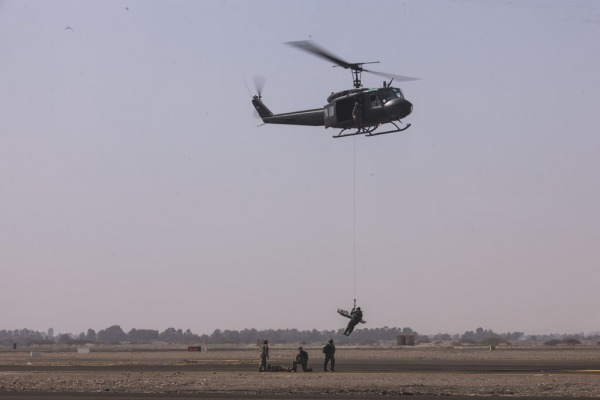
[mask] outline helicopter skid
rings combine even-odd
[[[338,138],[351,136],[362,135],[366,135],[367,133],[368,132],[360,131],[359,131],[352,133],[343,134],[343,130],[340,134],[332,136],[334,138]]]
[[[393,122],[392,123],[397,129],[379,132],[372,133],[377,127],[371,129],[361,130],[351,133],[344,134],[344,131],[349,128],[344,129],[337,135],[333,136],[333,138],[338,138],[350,136],[361,135],[370,136],[374,136],[392,133],[399,132],[403,131],[409,128],[412,124],[407,124],[405,127],[401,128]]]
[[[385,131],[383,132],[369,133],[364,136],[374,136],[392,133],[399,132],[403,131],[407,129],[411,126],[411,124],[407,124],[404,128],[398,128],[394,130]]]

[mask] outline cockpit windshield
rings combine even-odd
[[[378,92],[380,98],[383,104],[392,99],[397,98],[403,99],[403,95],[400,89],[398,88],[386,88],[384,89],[380,89]]]

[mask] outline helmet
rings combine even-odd
[[[264,344],[268,344],[268,340],[264,339],[263,342]]]
[[[297,348],[300,350],[301,350],[304,348],[301,346]]]
[[[333,344],[333,339],[331,339],[330,338],[329,343]]]
[[[360,311],[362,309],[360,307],[356,307],[358,308],[356,309]]]

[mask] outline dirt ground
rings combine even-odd
[[[129,393],[178,393],[205,394],[209,393],[307,395],[335,394],[344,396],[387,395],[449,395],[567,397],[600,397],[600,346],[557,347],[537,346],[502,346],[493,351],[484,347],[459,347],[434,345],[410,347],[384,346],[362,347],[338,347],[336,355],[336,372],[323,372],[321,346],[304,346],[310,357],[309,364],[315,371],[311,373],[272,372],[258,373],[258,349],[253,347],[225,348],[210,348],[205,352],[187,352],[185,348],[169,346],[91,346],[89,354],[79,354],[76,347],[23,349],[0,348],[0,393],[30,392]],[[272,346],[269,364],[290,367],[296,352],[295,346],[282,347]],[[547,365],[555,370],[529,370],[522,365]],[[436,366],[436,370],[424,371],[419,365]],[[412,371],[410,365],[418,366]]]

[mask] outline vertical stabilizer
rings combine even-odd
[[[263,102],[259,96],[254,96],[252,100],[252,103],[257,111],[259,115],[263,120],[265,123],[264,118],[273,116],[273,114]]]

